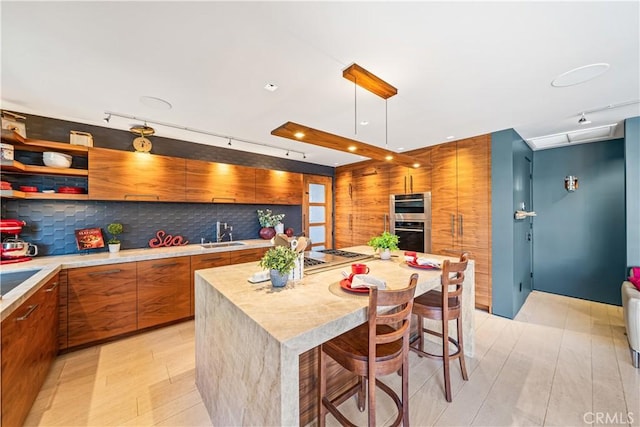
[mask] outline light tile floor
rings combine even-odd
[[[462,381],[458,364],[454,362],[452,372],[453,402],[448,404],[444,398],[441,363],[410,354],[410,418],[413,426],[537,426],[541,425],[556,426],[640,426],[640,370],[632,367],[625,335],[621,308],[613,306],[533,291],[514,321],[476,311],[476,356],[467,360],[470,381]],[[186,322],[155,331],[60,356],[56,361],[26,421],[27,426],[208,426],[210,421],[194,383],[194,322]],[[394,416],[391,401],[378,394],[377,416],[387,425]],[[366,425],[366,413],[359,413],[352,398],[340,407],[358,425]],[[399,392],[400,378],[394,374],[382,379]],[[337,425],[332,416],[328,415],[327,424]]]

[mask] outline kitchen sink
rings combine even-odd
[[[224,247],[243,246],[247,244],[243,242],[210,242],[212,243],[201,244],[199,245],[203,248],[208,248],[206,249]]]
[[[26,271],[6,272],[0,273],[0,295],[5,295],[9,292],[40,271],[41,270],[30,270]]]

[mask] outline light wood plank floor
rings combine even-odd
[[[467,359],[470,380],[462,381],[457,362],[452,370],[453,402],[448,404],[444,398],[441,363],[410,355],[410,416],[413,426],[507,426],[550,426],[621,425],[640,426],[640,371],[632,367],[625,335],[621,308],[534,291],[514,321],[476,311],[476,357]],[[67,354],[57,359],[26,422],[26,426],[206,426],[211,424],[194,383],[194,322],[187,322],[141,335]],[[359,425],[366,425],[366,414],[359,414],[351,398],[340,407]],[[393,415],[390,402],[380,397],[377,409],[379,419],[388,424]],[[399,377],[394,374],[382,379],[399,391]],[[328,425],[337,425],[330,414],[327,419]]]

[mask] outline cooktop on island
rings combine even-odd
[[[305,273],[313,273],[330,269],[346,264],[350,264],[357,261],[372,259],[374,256],[358,253],[333,249],[323,249],[325,250],[313,251],[306,251],[304,255],[304,261]]]

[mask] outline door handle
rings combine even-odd
[[[463,234],[463,216],[461,213],[459,216],[459,234],[462,238]]]
[[[451,235],[454,236],[455,236],[455,215],[453,214],[451,214]]]
[[[352,197],[352,183],[349,183],[348,188],[348,193],[350,200]]]
[[[96,272],[90,272],[89,275],[90,276],[106,275],[119,273],[123,270],[119,269],[110,269],[112,270],[108,270]]]
[[[44,292],[53,292],[58,285],[58,281],[54,282],[52,286],[49,288],[44,290]]]
[[[35,304],[28,307],[28,311],[22,316],[16,318],[17,321],[23,321],[27,319],[38,306],[38,304]]]
[[[159,264],[154,264],[153,263],[152,268],[158,268],[169,267],[178,265],[178,263],[176,262],[171,262],[173,263]]]
[[[348,219],[348,228],[351,232],[353,228],[352,227],[352,214],[349,214]]]
[[[407,193],[407,178],[408,177],[404,176],[404,193]]]
[[[413,189],[413,176],[410,176],[410,191],[413,195],[414,190]]]

